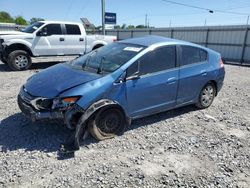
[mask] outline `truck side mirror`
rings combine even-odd
[[[41,30],[37,32],[36,36],[47,36],[47,32],[42,30]]]

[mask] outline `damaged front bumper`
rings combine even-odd
[[[34,109],[31,105],[27,103],[22,99],[20,95],[18,95],[18,105],[21,111],[33,121],[47,119],[64,119],[64,115],[62,111],[38,111]]]
[[[84,112],[82,108],[75,104],[74,104],[66,109],[40,109],[42,110],[35,109],[38,107],[34,107],[33,101],[37,100],[35,99],[37,98],[31,95],[22,88],[19,92],[17,102],[18,100],[18,105],[21,111],[28,117],[33,121],[42,120],[62,120],[66,125],[69,129],[74,129],[76,125],[78,119],[80,115],[82,115]]]

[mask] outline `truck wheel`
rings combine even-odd
[[[29,55],[26,51],[20,50],[16,50],[12,52],[11,52],[8,57],[8,64],[10,68],[11,69],[15,71],[27,70],[31,65],[32,63],[31,59]]]
[[[209,82],[209,83],[206,84],[201,91],[199,97],[198,102],[196,104],[197,107],[201,109],[208,108],[212,103],[215,97],[216,91],[214,84]]]
[[[112,138],[118,135],[119,135],[123,134],[126,127],[125,117],[124,116],[122,112],[117,108],[108,108],[110,109],[99,110],[94,117],[91,118],[88,123],[88,127],[89,131],[93,137],[100,141],[103,140]]]

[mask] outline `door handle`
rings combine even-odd
[[[84,41],[84,38],[79,38],[79,41]]]
[[[172,77],[167,79],[168,84],[174,84],[176,81],[176,77]]]
[[[59,38],[60,41],[64,41],[65,39],[62,37]]]
[[[200,73],[202,76],[206,76],[207,75],[207,71],[205,70],[201,70]]]

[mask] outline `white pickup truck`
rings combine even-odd
[[[78,23],[69,22],[53,21],[39,21],[27,27],[21,31],[0,32],[0,60],[5,63],[13,70],[26,70],[31,66],[32,62],[31,57],[55,56],[82,55],[116,40],[116,36],[91,35],[87,35],[85,30],[82,24]]]

